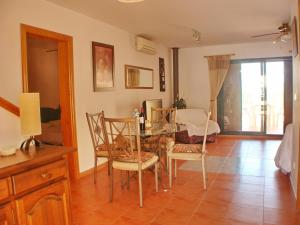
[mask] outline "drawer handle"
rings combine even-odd
[[[47,172],[45,172],[41,174],[41,176],[43,179],[47,179],[51,178],[51,174]]]

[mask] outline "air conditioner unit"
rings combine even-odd
[[[137,51],[139,51],[149,54],[156,54],[156,52],[155,43],[142,37],[138,36],[136,38],[136,45]]]

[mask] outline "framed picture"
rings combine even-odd
[[[92,42],[92,46],[93,66],[93,79],[94,91],[98,91],[113,88],[114,86],[114,46],[95,42]]]
[[[293,47],[292,52],[294,57],[296,57],[298,54],[298,44],[297,29],[297,22],[296,17],[294,17],[292,23],[291,29],[292,35],[292,41]]]
[[[159,74],[160,86],[160,90],[161,92],[165,92],[165,69],[164,58],[159,57]]]

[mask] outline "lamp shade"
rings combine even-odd
[[[40,97],[39,93],[22,93],[20,97],[20,110],[21,130],[21,134],[25,136],[32,136],[41,134],[41,128],[40,107]]]

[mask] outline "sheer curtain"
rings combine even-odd
[[[215,121],[217,121],[217,98],[229,69],[230,65],[230,63],[231,55],[217,55],[215,56],[209,56],[207,57],[208,61],[209,72],[210,88],[210,101],[211,119]]]

